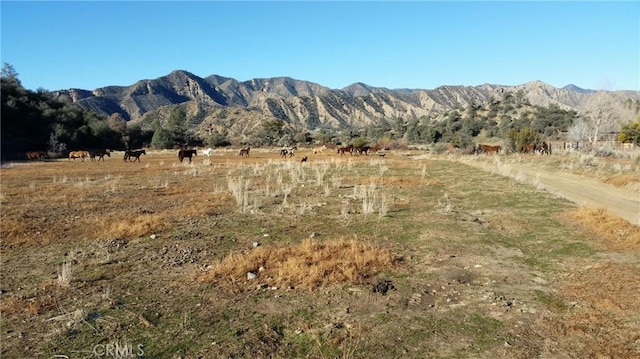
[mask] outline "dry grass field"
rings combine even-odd
[[[192,164],[178,162],[177,151],[150,151],[137,163],[124,162],[119,152],[102,162],[62,160],[5,164],[1,171],[0,358],[80,358],[103,357],[196,358],[640,358],[640,228],[600,208],[580,207],[541,188],[454,160],[448,155],[426,155],[419,150],[391,151],[385,156],[340,156],[330,151],[317,154],[303,148],[292,158],[280,158],[278,149],[252,149],[249,157],[240,157],[236,150],[215,150],[211,157],[196,156]],[[585,175],[638,196],[638,163],[628,160],[584,164],[580,158],[553,156],[520,156],[513,160],[530,166]]]

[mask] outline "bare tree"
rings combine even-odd
[[[578,147],[579,142],[587,140],[589,136],[589,125],[585,119],[580,118],[572,125],[568,128],[567,137],[568,140],[576,143],[576,150]]]
[[[587,125],[587,138],[593,147],[596,145],[602,132],[610,131],[617,127],[620,115],[609,98],[603,92],[599,92],[590,100],[586,107],[586,110],[582,116]]]

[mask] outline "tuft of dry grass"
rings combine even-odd
[[[341,238],[319,242],[307,238],[298,244],[278,247],[264,246],[257,247],[246,253],[232,252],[216,264],[201,277],[202,281],[211,281],[221,285],[239,285],[246,283],[247,273],[252,272],[259,275],[256,279],[258,283],[279,287],[286,286],[295,287],[316,288],[323,285],[338,283],[360,283],[383,270],[391,268],[395,263],[394,258],[390,250],[381,248],[353,239],[349,240]]]
[[[640,176],[636,173],[627,173],[625,174],[621,174],[609,177],[603,182],[619,187],[623,187],[630,184],[639,183],[640,181]]]
[[[61,269],[59,274],[58,275],[57,279],[57,283],[59,287],[69,287],[70,282],[73,278],[73,267],[71,262],[65,262],[61,265]]]
[[[571,211],[566,214],[569,220],[576,222],[582,226],[586,231],[592,233],[601,238],[604,246],[608,249],[622,251],[636,251],[640,249],[640,227],[632,224],[602,208],[596,208],[582,207],[578,209]]]
[[[105,227],[102,232],[98,231],[98,237],[115,238],[134,238],[144,236],[166,228],[169,226],[168,220],[164,216],[156,214],[144,214],[142,215],[134,215],[127,219],[114,220],[111,222],[105,224]]]

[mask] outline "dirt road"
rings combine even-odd
[[[513,178],[521,182],[529,184],[548,191],[582,206],[605,208],[627,220],[634,225],[640,225],[640,194],[632,191],[606,184],[602,182],[560,171],[551,171],[546,169],[534,168],[522,163],[509,163],[459,159],[463,163],[488,171]]]

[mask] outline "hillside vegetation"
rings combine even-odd
[[[622,125],[632,122],[640,112],[640,97],[638,91],[590,91],[571,86],[559,89],[538,81],[516,86],[483,85],[474,87],[444,86],[431,90],[390,89],[370,87],[359,82],[340,90],[333,90],[314,83],[287,78],[255,79],[245,82],[214,75],[203,79],[185,71],[177,71],[154,80],[142,80],[130,86],[110,86],[91,91],[75,89],[49,92],[42,90],[32,91],[22,88],[15,69],[5,63],[2,76],[3,158],[24,158],[24,152],[33,150],[48,151],[52,157],[65,155],[65,151],[84,148],[102,148],[119,149],[145,147],[172,148],[188,146],[265,145],[290,145],[304,143],[348,144],[353,142],[417,144],[452,143],[454,147],[465,148],[473,144],[475,137],[503,139],[513,142],[521,131],[534,134],[525,136],[527,141],[537,142],[565,137],[570,128],[586,123],[588,129],[578,133],[575,140],[592,140],[600,133],[619,130]],[[624,136],[625,141],[634,142],[639,135]],[[605,114],[605,124],[594,124]]]

